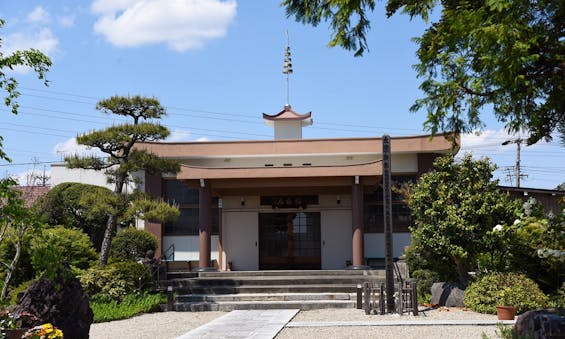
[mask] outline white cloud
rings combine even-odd
[[[66,28],[74,27],[75,23],[75,16],[73,15],[67,15],[69,16],[64,16],[58,17],[58,23],[62,26]]]
[[[122,11],[135,4],[141,0],[96,0],[91,4],[91,9],[94,13],[101,14],[110,14],[114,13],[118,11]]]
[[[195,140],[195,141],[199,142],[203,142],[210,141],[210,139],[206,137],[201,137]]]
[[[62,157],[74,155],[75,154],[83,156],[90,155],[95,155],[100,156],[103,154],[95,148],[90,148],[86,146],[77,144],[76,138],[71,138],[61,143],[56,144],[53,149],[53,154],[55,154]]]
[[[504,141],[517,137],[508,134],[505,130],[486,130],[481,132],[473,133],[469,133],[461,135],[461,151],[465,152],[470,151],[480,150],[482,148],[498,148]]]
[[[40,23],[44,24],[49,22],[50,21],[50,17],[48,12],[41,6],[36,6],[33,11],[28,14],[26,18],[27,23],[28,22],[35,23]]]
[[[176,142],[189,141],[190,136],[190,132],[185,130],[173,130],[169,136],[166,140],[168,142]]]
[[[116,1],[107,0],[95,0],[90,9],[101,16],[94,25],[95,32],[102,34],[109,42],[118,47],[131,47],[154,44],[165,43],[173,50],[180,52],[203,46],[208,40],[224,37],[227,33],[227,29],[235,17],[237,4],[235,0],[222,1],[218,0],[127,0]]]

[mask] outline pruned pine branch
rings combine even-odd
[[[113,162],[107,161],[110,159],[104,159],[99,157],[93,156],[81,157],[77,155],[73,155],[65,158],[65,161],[68,168],[75,169],[79,168],[86,169],[100,170],[107,169],[117,164]]]
[[[125,216],[135,217],[147,221],[151,222],[164,223],[176,220],[180,213],[178,207],[170,205],[162,200],[155,200],[148,198],[140,198],[142,199],[133,200],[131,205],[126,212]]]
[[[160,104],[158,100],[154,98],[147,98],[139,96],[129,97],[114,96],[112,97],[101,101],[97,104],[96,108],[106,114],[114,114],[131,117],[134,121],[134,124],[138,124],[140,119],[146,120],[149,119],[158,119],[166,114],[165,109]]]

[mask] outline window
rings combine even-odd
[[[163,185],[164,189],[164,200],[179,207],[180,214],[178,218],[175,222],[166,223],[164,226],[164,235],[199,235],[199,193],[198,189],[194,189],[189,187],[178,180],[165,180]],[[213,197],[212,200],[212,235],[217,235],[219,227],[219,217],[218,198]]]
[[[411,221],[410,211],[407,205],[402,192],[410,183],[415,183],[417,177],[414,175],[391,176],[392,192],[392,222],[393,232],[399,233],[404,232],[409,232],[409,228]],[[384,233],[384,218],[383,195],[382,183],[373,193],[364,195],[364,231],[367,233]]]

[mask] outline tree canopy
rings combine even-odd
[[[99,251],[101,246],[108,213],[113,206],[108,203],[113,194],[108,188],[98,186],[79,183],[62,183],[49,190],[47,194],[36,202],[35,206],[40,219],[44,223],[52,226],[61,225],[67,228],[79,229],[86,233],[89,237],[95,248]]]
[[[101,249],[99,266],[106,265],[110,251],[111,242],[114,234],[117,221],[125,215],[134,216],[144,219],[167,221],[178,217],[178,209],[160,201],[151,200],[144,196],[138,195],[139,199],[128,199],[124,191],[124,186],[132,180],[131,173],[143,170],[147,173],[152,174],[167,172],[177,173],[180,165],[175,161],[160,158],[155,155],[134,147],[137,142],[158,141],[166,138],[169,134],[168,128],[146,120],[159,119],[167,113],[157,99],[138,96],[130,97],[114,96],[108,99],[101,100],[95,108],[106,114],[114,114],[131,118],[133,122],[109,127],[105,129],[92,131],[78,136],[76,141],[80,144],[96,148],[108,156],[104,158],[93,156],[80,156],[76,155],[66,158],[67,167],[97,170],[104,170],[110,183],[114,183],[114,196],[123,203],[124,208],[109,212]],[[112,206],[117,204],[106,204]]]
[[[433,134],[441,132],[469,132],[482,128],[484,124],[480,116],[482,111],[493,109],[496,119],[504,124],[510,132],[524,131],[529,134],[528,143],[532,144],[542,139],[550,140],[556,132],[565,144],[565,3],[561,0],[466,0],[446,1],[424,0],[388,0],[386,7],[388,17],[398,12],[429,21],[433,10],[442,11],[439,20],[430,23],[423,35],[415,40],[419,47],[417,53],[420,62],[415,67],[417,74],[423,81],[420,86],[425,96],[412,104],[411,111],[427,110],[427,119],[423,127]],[[361,56],[367,49],[366,35],[370,28],[368,16],[375,8],[375,0],[283,0],[282,5],[286,7],[287,15],[295,17],[297,21],[316,26],[322,21],[329,21],[332,31],[329,46],[338,46],[355,51],[355,56]]]
[[[487,159],[473,160],[469,153],[456,163],[453,156],[446,156],[436,159],[433,171],[422,175],[416,185],[411,185],[408,202],[412,215],[412,243],[409,250],[412,255],[417,254],[427,261],[429,267],[424,268],[436,270],[438,265],[450,265],[457,274],[461,285],[466,286],[468,281],[467,272],[474,269],[479,255],[489,249],[490,241],[487,234],[498,224],[511,224],[520,208],[520,204],[511,200],[508,195],[499,191],[496,186],[498,181],[491,181],[495,166]]]

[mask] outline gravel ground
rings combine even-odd
[[[303,338],[399,338],[405,339],[416,338],[469,339],[482,338],[483,334],[491,338],[496,338],[497,326],[433,326],[381,326],[315,327],[285,328],[277,335],[276,339]],[[339,321],[347,322],[358,321],[402,321],[402,319],[424,321],[453,320],[497,320],[495,315],[480,314],[461,308],[443,308],[436,309],[423,309],[418,316],[406,315],[401,317],[397,315],[365,315],[364,311],[355,309],[338,309],[303,311],[293,318],[292,322],[316,322]]]
[[[492,338],[496,338],[496,326],[431,326],[358,326],[336,327],[311,327],[285,328],[277,335],[276,339],[301,338],[400,338],[404,339],[415,338],[452,338],[456,339],[481,338],[483,333]],[[167,312],[163,313],[144,314],[130,319],[97,324],[92,324],[90,332],[90,338],[95,339],[118,338],[125,339],[161,338],[165,339],[177,337],[212,320],[225,314],[225,312]],[[411,316],[385,315],[365,315],[364,311],[355,309],[334,309],[303,311],[299,312],[291,322],[329,322],[341,321],[345,322],[358,321],[399,321],[403,319],[424,321],[443,320],[495,320],[497,316],[480,314],[458,308],[425,309],[418,317]]]
[[[225,312],[163,312],[157,313],[145,314],[128,319],[103,323],[92,324],[89,333],[91,339],[158,339],[175,338],[216,318],[226,314]]]

